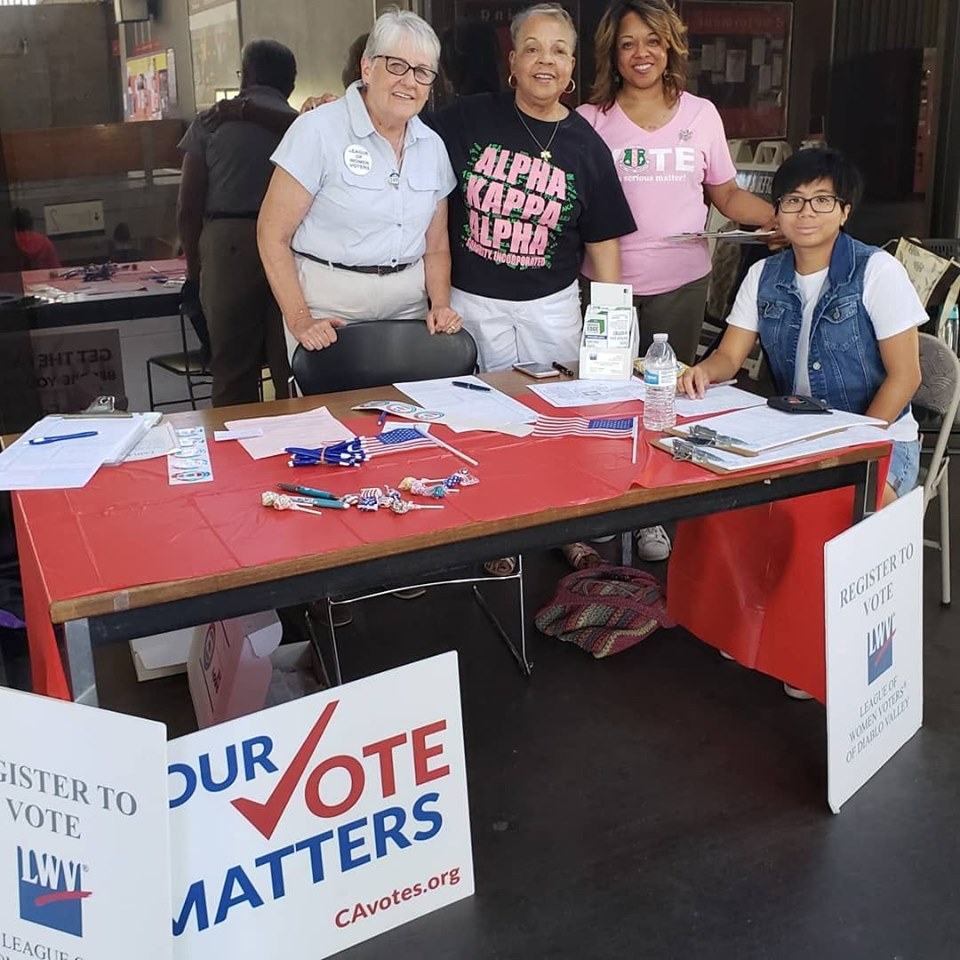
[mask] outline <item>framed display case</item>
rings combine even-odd
[[[776,139],[786,137],[793,7],[793,2],[730,2],[714,0],[682,0],[680,12],[689,30],[689,61],[688,88],[691,93],[707,98],[716,105],[723,119],[727,137]]]

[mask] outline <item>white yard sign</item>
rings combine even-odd
[[[834,812],[880,769],[921,726],[923,702],[922,669],[922,551],[923,492],[919,488],[829,542],[825,547],[827,716],[828,734],[828,803]]]
[[[132,960],[168,960],[172,956],[168,816],[165,793],[166,733],[164,725],[79,705],[0,688],[0,957],[4,960]]]
[[[448,653],[214,727],[170,743],[169,780],[173,858],[173,909],[174,955],[180,960],[206,960],[216,957],[250,960],[286,956],[325,957],[472,894],[474,889],[456,653]]]

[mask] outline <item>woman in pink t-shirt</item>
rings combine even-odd
[[[684,91],[687,52],[686,28],[668,0],[617,0],[603,16],[596,35],[597,75],[588,104],[578,109],[609,146],[638,230],[620,240],[623,283],[632,283],[640,321],[640,348],[642,356],[656,332],[666,332],[680,361],[694,363],[702,323],[711,263],[706,241],[666,241],[667,236],[704,230],[708,211],[703,192],[728,220],[756,226],[772,225],[774,210],[766,201],[738,187],[721,119],[713,103]],[[583,272],[591,278],[593,269],[588,260]]]

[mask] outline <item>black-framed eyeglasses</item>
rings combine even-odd
[[[808,203],[815,213],[828,214],[834,212],[838,203],[843,206],[847,203],[844,199],[834,195],[818,195],[807,198],[797,195],[787,195],[778,199],[777,206],[780,212],[791,214],[800,213]]]
[[[439,72],[421,65],[414,66],[401,58],[388,55],[374,55],[373,60],[380,58],[384,59],[386,70],[391,74],[397,76],[404,76],[407,72],[412,70],[415,81],[423,86],[430,86],[435,82]]]

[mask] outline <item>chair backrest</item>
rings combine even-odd
[[[298,346],[292,358],[292,369],[301,393],[308,395],[387,385],[398,382],[467,375],[476,371],[477,349],[473,339],[464,329],[455,334],[430,334],[422,320],[378,320],[351,323],[337,330],[337,343],[321,351],[309,351]]]
[[[943,459],[960,401],[960,361],[950,348],[935,336],[920,333],[920,351],[921,383],[912,401],[923,408],[939,413],[941,421],[936,442],[924,485],[925,499],[929,500],[932,492],[938,485],[942,470],[949,462]]]

